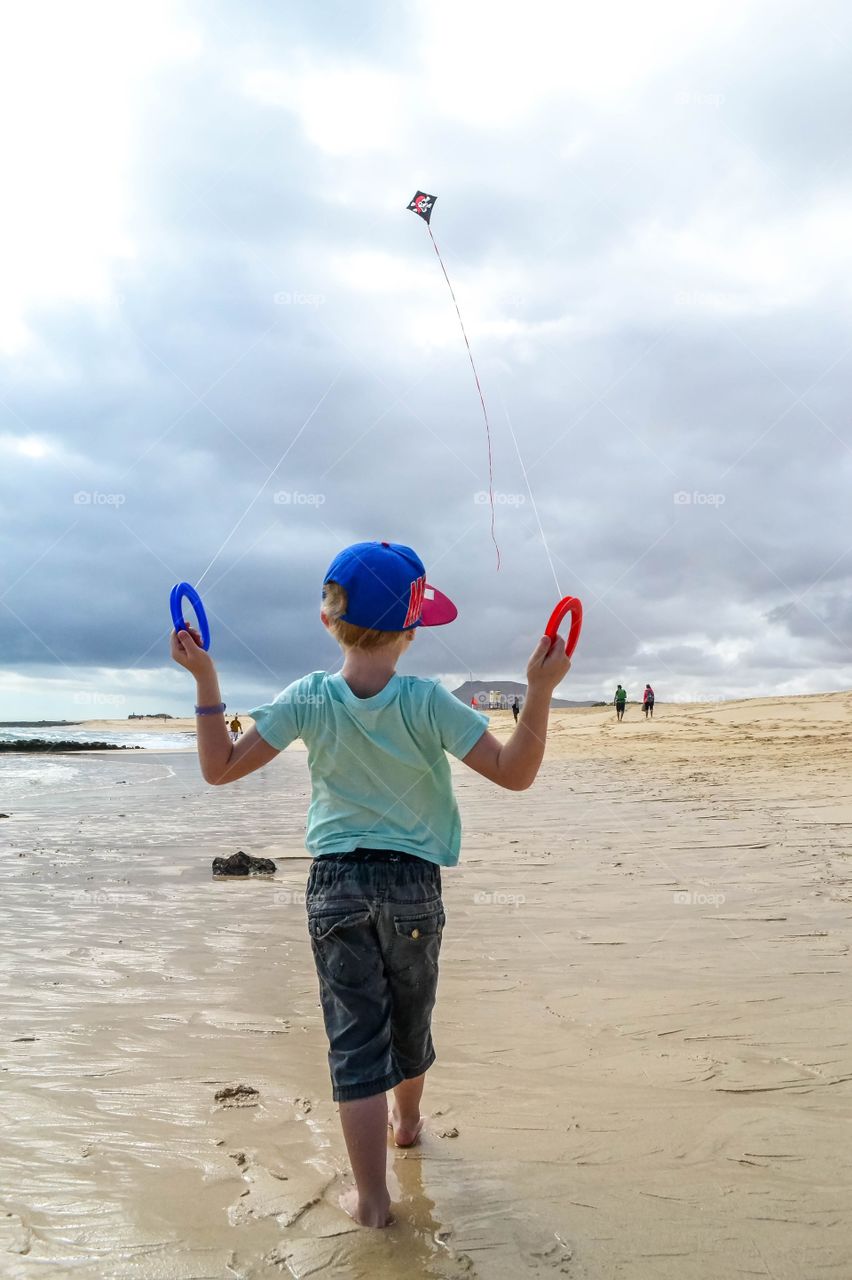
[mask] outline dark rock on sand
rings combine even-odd
[[[256,1088],[241,1083],[235,1086],[228,1086],[217,1091],[214,1096],[216,1102],[223,1106],[233,1107],[238,1106],[253,1106],[258,1104],[260,1095]]]
[[[214,859],[212,865],[213,875],[219,877],[235,876],[239,877],[276,874],[277,868],[276,863],[270,859],[253,857],[239,850],[238,852],[226,858],[219,857]]]

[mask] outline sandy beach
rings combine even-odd
[[[141,732],[159,735],[161,734],[195,732],[196,726],[195,716],[189,717],[175,717],[168,720],[150,719],[138,719],[130,721],[118,721],[107,719],[98,719],[82,721],[79,727],[95,733],[112,731],[119,724],[133,733]],[[244,728],[253,723],[249,717],[241,718]]]
[[[852,1175],[844,1133],[852,1116],[849,837],[852,821],[848,755],[852,694],[680,706],[660,704],[650,723],[634,705],[619,725],[611,708],[556,712],[543,772],[532,791],[510,795],[454,765],[465,831],[460,867],[443,875],[447,916],[425,1139],[409,1152],[388,1151],[399,1222],[385,1233],[358,1230],[335,1205],[348,1171],[326,1070],[324,1036],[304,918],[303,891],[309,863],[302,844],[309,784],[303,750],[289,749],[268,769],[227,789],[204,787],[192,752],[138,752],[73,758],[73,769],[3,805],[4,997],[0,1165],[0,1276],[134,1280],[293,1276],[506,1278],[563,1275],[590,1280],[708,1280],[737,1275],[793,1280],[852,1276]],[[273,881],[213,882],[211,858],[240,849],[279,861]],[[496,713],[492,725],[506,733],[512,717]]]

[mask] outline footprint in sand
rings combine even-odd
[[[32,1233],[28,1224],[16,1213],[0,1209],[0,1247],[6,1252],[23,1256],[29,1253],[32,1240]]]
[[[450,1258],[457,1269],[446,1274],[458,1275],[467,1274],[485,1279],[485,1273],[481,1273],[474,1259],[483,1257],[486,1249],[489,1260],[487,1275],[489,1280],[515,1280],[515,1276],[544,1277],[555,1273],[572,1276],[576,1280],[585,1280],[587,1274],[578,1268],[572,1246],[555,1233],[543,1238],[536,1238],[534,1226],[516,1222],[504,1223],[503,1227],[509,1226],[509,1230],[491,1230],[488,1244],[470,1239],[456,1240],[454,1231],[444,1230],[435,1234],[436,1242],[449,1252]]]
[[[319,1276],[328,1277],[372,1276],[429,1277],[433,1280],[484,1280],[471,1258],[454,1255],[449,1247],[434,1237],[416,1230],[407,1221],[398,1221],[385,1231],[367,1231],[357,1226],[339,1210],[334,1221],[323,1214],[332,1212],[329,1205],[317,1205],[299,1225],[307,1232],[304,1236],[282,1241],[264,1259],[295,1277]],[[392,1250],[393,1270],[388,1267],[389,1249]]]
[[[309,1210],[320,1202],[325,1191],[334,1180],[335,1174],[322,1172],[306,1163],[296,1166],[288,1173],[258,1164],[241,1151],[228,1153],[236,1162],[246,1184],[236,1200],[228,1209],[228,1219],[232,1226],[241,1226],[251,1221],[275,1218],[279,1227],[285,1229],[293,1226]]]
[[[564,1241],[557,1235],[550,1244],[539,1248],[533,1248],[528,1255],[533,1264],[538,1264],[539,1268],[543,1274],[554,1269],[564,1274],[570,1274],[574,1272],[573,1261],[574,1256],[572,1247]]]

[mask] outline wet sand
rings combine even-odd
[[[399,1223],[384,1234],[357,1230],[335,1205],[348,1171],[329,1086],[316,982],[304,925],[304,816],[309,788],[303,751],[287,751],[266,771],[224,790],[203,787],[191,753],[76,758],[77,783],[32,796],[3,823],[3,1036],[0,1150],[0,1274],[4,1277],[190,1278],[235,1276],[480,1277],[484,1280],[561,1274],[591,1280],[708,1280],[742,1274],[785,1280],[852,1276],[852,1170],[844,1137],[852,1112],[849,839],[852,815],[848,752],[852,697],[834,696],[677,708],[659,704],[652,724],[633,706],[620,726],[610,710],[558,712],[542,777],[530,793],[503,794],[460,767],[455,772],[466,831],[461,866],[443,876],[447,917],[435,1035],[439,1058],[427,1087],[428,1128],[421,1147],[389,1154]],[[274,881],[212,882],[211,858],[240,849],[280,860]],[[240,1083],[259,1091],[226,1106],[215,1093]]]

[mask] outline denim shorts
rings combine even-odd
[[[445,917],[441,896],[440,868],[435,864],[407,853],[362,849],[345,854],[316,857],[310,870],[306,897],[309,928],[329,1046],[328,1056],[334,1101],[350,1101],[381,1093],[426,1071],[435,1060],[430,1023],[436,995],[439,953]]]

